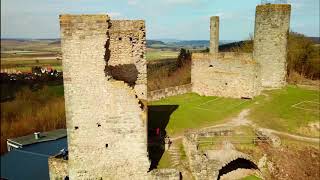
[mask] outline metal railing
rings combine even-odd
[[[197,142],[199,145],[206,144],[218,144],[223,141],[226,140],[227,140],[234,144],[255,144],[260,142],[265,143],[270,143],[270,140],[266,138],[254,136],[234,136],[230,135],[232,136],[224,136],[206,137],[205,141],[204,139],[198,139]],[[216,138],[218,137],[219,139]]]

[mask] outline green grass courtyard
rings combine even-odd
[[[320,99],[318,90],[310,90],[301,88],[291,85],[290,85],[282,89],[276,90],[263,91],[261,95],[251,100],[226,98],[209,96],[201,96],[194,93],[190,93],[167,98],[157,101],[151,102],[150,105],[176,105],[177,107],[172,113],[166,127],[167,133],[171,136],[182,134],[186,130],[199,128],[222,123],[235,116],[244,109],[250,109],[250,114],[248,118],[259,126],[300,135],[315,137],[319,136],[319,130],[315,130],[312,134],[311,132],[302,128],[307,127],[312,123],[319,124],[320,111],[319,107]]]

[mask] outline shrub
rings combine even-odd
[[[1,103],[1,154],[6,153],[6,140],[9,138],[13,138],[22,136],[30,134],[37,131],[47,131],[61,128],[65,128],[65,113],[64,100],[63,96],[56,96],[52,94],[48,87],[44,88],[34,92],[27,88],[23,88],[22,90],[18,92],[15,99],[11,101]]]
[[[320,79],[320,46],[313,41],[309,38],[301,34],[294,32],[289,32],[288,43],[287,66],[287,72],[288,80],[293,79],[297,80],[296,78],[298,77],[296,73],[298,73],[300,77],[316,80],[314,79]],[[250,41],[246,41],[239,46],[231,48],[231,51],[240,52],[253,53],[253,41],[252,37]]]
[[[148,66],[148,91],[167,88],[168,87],[176,86],[191,83],[191,55],[190,51],[183,49],[181,49],[177,60],[175,64],[169,62],[164,65],[151,67],[152,66]]]

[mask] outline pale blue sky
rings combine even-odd
[[[247,39],[250,33],[253,34],[254,28],[254,22],[255,8],[262,0],[1,0],[1,38],[59,38],[59,23],[58,18],[59,14],[71,13],[74,14],[85,14],[108,13],[112,19],[142,19],[146,20],[147,30],[147,38],[151,39],[170,38],[188,40],[200,39],[202,40],[209,39],[209,17],[213,15],[220,15],[220,40],[238,40]],[[319,36],[319,0],[287,0],[292,4],[291,27],[293,31],[303,33],[309,36]]]

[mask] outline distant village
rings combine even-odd
[[[20,71],[13,68],[1,69],[1,73],[0,74],[1,78],[1,82],[16,81],[26,81],[30,80],[34,81],[53,80],[57,80],[62,79],[62,71],[59,71],[55,69],[50,66],[41,67],[39,66],[34,66],[36,67],[32,67],[31,71]]]

